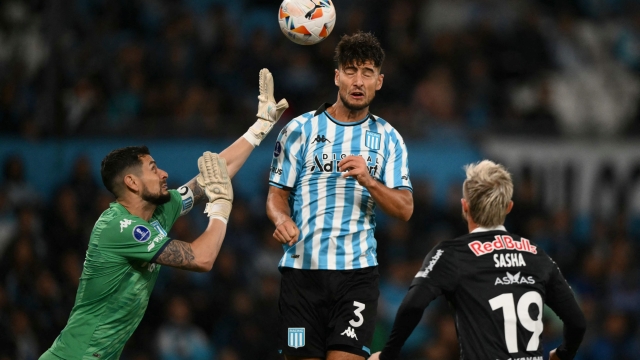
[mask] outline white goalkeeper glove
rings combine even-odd
[[[271,130],[282,114],[289,106],[286,99],[282,99],[276,104],[274,96],[274,87],[272,75],[268,69],[264,68],[260,71],[259,78],[259,100],[257,116],[257,120],[243,136],[246,140],[254,146],[258,146]]]
[[[198,159],[198,167],[200,172],[196,178],[197,183],[205,192],[209,200],[205,208],[205,212],[208,217],[219,219],[226,224],[231,211],[233,198],[233,191],[230,178],[227,171],[226,160],[218,155],[207,151]]]

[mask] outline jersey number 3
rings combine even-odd
[[[505,293],[489,300],[492,310],[503,309],[505,339],[507,347],[509,353],[518,353],[517,326],[518,319],[525,329],[533,333],[526,347],[526,351],[536,351],[539,346],[539,338],[543,330],[542,316],[543,302],[541,295],[535,291],[529,291],[520,298],[517,305],[517,314],[513,294],[511,293]],[[529,312],[529,308],[532,303],[538,305],[538,319],[532,319]]]

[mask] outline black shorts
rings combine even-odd
[[[353,270],[304,270],[289,268],[281,268],[282,277],[279,304],[279,310],[281,322],[278,335],[280,352],[288,356],[325,358],[328,350],[336,350],[356,354],[368,359],[376,322],[377,306],[379,294],[379,275],[377,266]]]

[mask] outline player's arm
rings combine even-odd
[[[190,243],[175,239],[170,241],[164,248],[154,262],[160,264],[191,271],[201,272],[210,271],[216,259],[222,245],[226,231],[226,224],[219,219],[210,218],[209,223],[204,233]]]
[[[220,153],[220,156],[226,160],[229,176],[232,178],[242,166],[254,148],[260,144],[262,140],[266,137],[283,113],[289,106],[286,99],[282,99],[276,104],[274,94],[274,84],[272,74],[265,68],[259,72],[259,89],[257,119],[244,135]]]
[[[207,199],[204,190],[197,184],[196,177],[195,177],[182,186],[177,189],[180,194],[183,198],[183,199],[191,197],[193,200],[194,205],[202,202]]]
[[[219,156],[223,158],[227,161],[227,166],[229,177],[233,178],[245,162],[255,147],[243,137],[239,137],[235,142],[220,153]],[[203,189],[198,185],[196,180],[197,176],[178,189],[183,196],[187,195],[187,191],[182,189],[188,188],[192,194],[194,204],[198,204],[208,199],[207,198]]]
[[[397,359],[402,347],[421,319],[425,308],[437,297],[446,292],[451,292],[458,286],[459,278],[456,252],[453,248],[447,247],[440,243],[429,252],[423,261],[421,268],[414,278],[407,294],[403,300],[396,315],[390,336],[381,353],[376,355],[383,360]]]
[[[376,358],[375,356],[381,360],[393,360],[398,358],[402,347],[422,318],[424,311],[431,301],[440,295],[440,290],[435,288],[419,285],[413,285],[409,290],[402,302],[396,315],[390,336],[382,351],[378,354],[373,354],[372,358]]]
[[[550,355],[561,360],[569,360],[573,359],[582,341],[586,328],[586,319],[575,298],[573,292],[555,263],[553,269],[547,288],[545,302],[558,316],[563,322],[564,327],[563,332],[563,341],[557,349],[553,350]]]
[[[290,214],[290,208],[288,202],[290,191],[286,189],[270,186],[269,192],[266,205],[267,216],[272,222],[276,228],[273,235],[275,239],[281,243],[291,246],[296,243],[300,232]]]
[[[375,179],[370,175],[368,167],[364,159],[360,156],[351,155],[344,158],[337,164],[343,172],[342,177],[351,177],[357,180],[359,184],[363,186],[367,189],[378,206],[388,215],[405,221],[409,220],[413,212],[413,199],[411,191],[404,189],[396,189],[390,188]]]
[[[243,165],[256,146],[258,146],[271,130],[282,114],[288,107],[287,99],[282,99],[276,104],[273,92],[274,88],[273,77],[267,68],[260,70],[259,77],[259,102],[256,122],[252,125],[246,133],[218,155],[226,160],[227,171],[230,178],[233,178]],[[202,202],[206,197],[204,192],[198,185],[195,177],[179,189],[187,188],[193,193],[194,204]],[[181,191],[181,195],[186,196],[186,189]]]
[[[160,264],[193,271],[210,271],[221,247],[226,231],[226,225],[231,211],[233,198],[233,191],[230,178],[227,171],[225,159],[214,153],[206,152],[198,160],[199,174],[196,178],[197,187],[202,189],[209,201],[205,207],[205,211],[210,219],[207,228],[203,234],[190,243],[178,240],[171,241],[159,251],[154,261]]]

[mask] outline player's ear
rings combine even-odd
[[[124,185],[129,189],[134,192],[136,192],[139,190],[140,186],[139,178],[137,177],[133,174],[128,174],[124,176]]]
[[[379,74],[377,78],[376,89],[376,91],[381,89],[381,88],[383,84],[384,74]]]
[[[339,69],[335,69],[334,82],[336,86],[339,86]]]
[[[506,213],[504,214],[508,214],[510,213],[512,209],[514,204],[513,201],[510,201],[507,207]]]
[[[469,220],[468,214],[469,208],[468,204],[464,198],[462,198],[461,201],[461,209],[462,207],[461,216],[468,224]]]
[[[461,200],[461,204],[463,212],[468,213],[469,211],[469,206],[466,200],[467,199],[462,198]]]

